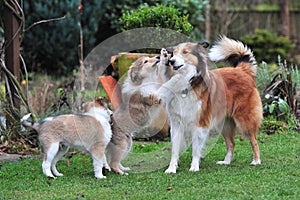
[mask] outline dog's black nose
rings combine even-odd
[[[170,59],[169,62],[171,65],[174,65],[176,61],[175,59]]]

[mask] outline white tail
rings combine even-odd
[[[257,64],[255,59],[253,53],[250,48],[243,44],[242,42],[227,38],[226,36],[221,36],[219,40],[217,40],[215,45],[210,49],[209,56],[210,60],[215,61],[225,61],[235,67],[241,62],[247,62],[251,64],[251,68],[254,73],[255,76],[257,72]]]
[[[20,122],[23,123],[23,122],[28,120],[30,118],[31,114],[30,112],[29,114],[27,114],[21,118]]]
[[[37,130],[40,124],[39,123],[35,123],[27,121],[30,117],[31,115],[31,113],[30,113],[28,114],[27,114],[20,119],[21,124],[25,126],[30,127],[36,130]]]

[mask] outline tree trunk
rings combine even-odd
[[[279,0],[280,13],[281,23],[280,33],[284,36],[289,38],[290,36],[290,23],[289,8],[289,4],[290,0]]]
[[[210,15],[210,3],[208,0],[207,3],[205,13],[205,36],[206,40],[210,41],[211,34],[211,30]]]
[[[19,54],[20,54],[19,50],[20,46],[19,34],[20,28],[19,30],[20,25],[19,21],[12,9],[19,10],[16,4],[14,4],[19,2],[17,1],[8,1],[9,6],[5,5],[4,6],[3,14],[4,18],[4,37],[5,41],[4,45],[5,61],[5,65],[7,69],[10,73],[14,75],[15,79],[20,83],[21,76],[20,63]],[[6,73],[6,97],[10,105],[11,111],[6,112],[6,127],[10,127],[14,125],[14,117],[11,113],[20,112],[20,100],[18,96],[18,91],[11,77]]]

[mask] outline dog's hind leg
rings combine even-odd
[[[236,126],[234,120],[233,122],[233,119],[226,118],[228,119],[225,119],[224,125],[222,129],[221,133],[224,138],[226,146],[226,155],[223,161],[219,161],[215,164],[223,165],[227,165],[230,164],[232,159],[233,159],[234,154],[235,140],[234,142],[235,132]]]
[[[195,132],[193,133],[192,138],[192,162],[189,171],[195,172],[199,171],[199,169],[200,159],[202,155],[202,151],[204,147],[209,133],[209,129],[207,128],[197,128]]]
[[[120,163],[122,159],[126,153],[126,147],[123,145],[117,145],[110,142],[107,147],[107,150],[110,161],[110,166],[113,170],[115,172],[122,175],[124,174],[124,172],[122,168],[120,168]]]
[[[63,176],[63,174],[58,172],[58,170],[56,168],[56,164],[63,156],[64,155],[68,152],[69,148],[69,146],[63,145],[64,144],[60,145],[58,152],[55,156],[52,162],[51,167],[52,172],[56,177]]]
[[[120,162],[119,167],[122,171],[127,172],[131,170],[129,167],[124,167]]]
[[[48,177],[55,178],[52,173],[51,170],[51,166],[52,162],[56,155],[59,149],[59,142],[55,143],[53,143],[49,146],[43,146],[44,148],[45,153],[44,160],[42,164],[43,173]]]
[[[251,165],[257,165],[261,164],[260,156],[259,152],[259,148],[258,146],[256,132],[252,133],[254,134],[250,134],[250,142],[252,146],[253,154],[253,162],[252,160]]]

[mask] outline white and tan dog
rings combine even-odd
[[[166,104],[171,128],[172,154],[171,160],[168,168],[164,173],[175,173],[178,166],[179,156],[180,150],[184,147],[186,143],[191,142],[192,146],[192,162],[190,167],[190,171],[199,171],[200,159],[202,155],[202,150],[204,146],[210,130],[214,127],[223,135],[226,144],[227,152],[224,160],[216,163],[219,164],[230,164],[233,157],[235,142],[234,144],[235,131],[238,131],[250,139],[253,151],[253,158],[252,165],[261,164],[257,140],[257,133],[262,121],[262,105],[255,81],[257,66],[255,59],[250,49],[240,42],[225,37],[221,37],[212,48],[209,54],[209,58],[214,61],[219,61],[223,60],[228,62],[231,66],[208,71],[207,65],[207,47],[210,45],[206,42],[194,43],[183,43],[176,46],[173,52],[173,57],[169,60],[174,70],[174,76],[162,86],[156,94],[158,98],[163,100]]]
[[[113,135],[107,149],[108,157],[110,162],[110,166],[116,173],[123,174],[131,169],[127,167],[124,167],[121,163],[131,149],[132,143],[132,137],[140,134],[139,132],[149,129],[153,131],[153,134],[157,133],[161,128],[166,127],[167,116],[165,110],[162,105],[153,109],[152,105],[161,103],[156,99],[149,97],[149,94],[154,92],[160,87],[162,83],[169,79],[168,74],[168,68],[165,67],[166,62],[168,62],[167,51],[162,49],[160,57],[149,57],[143,56],[136,60],[130,67],[128,71],[127,76],[123,84],[122,90],[123,102],[120,106],[114,113],[112,117],[113,122],[112,129]]]
[[[38,137],[43,149],[45,155],[42,166],[43,172],[46,176],[52,178],[62,176],[64,175],[56,170],[56,164],[69,149],[71,147],[77,147],[85,151],[89,152],[93,160],[95,178],[106,178],[102,173],[102,168],[104,167],[110,170],[110,169],[106,162],[105,150],[111,138],[112,134],[110,123],[110,115],[113,113],[108,109],[107,105],[104,101],[103,97],[99,97],[92,102],[86,103],[84,106],[85,114],[69,114],[46,118],[42,123],[32,123],[26,120],[30,117],[30,114],[24,116],[21,120],[22,124],[30,127],[34,129],[38,132]]]

